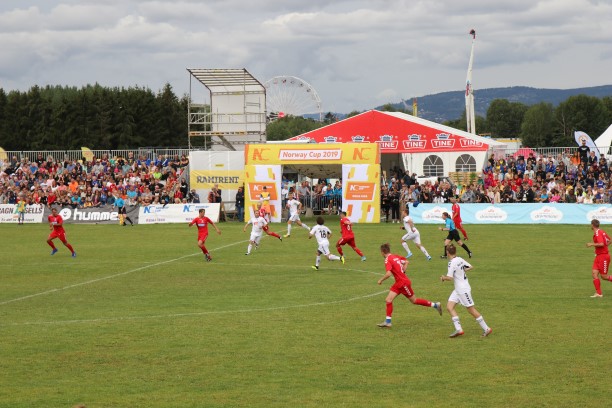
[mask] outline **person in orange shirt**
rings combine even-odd
[[[70,183],[69,183],[68,187],[72,194],[76,194],[77,191],[79,187],[79,183],[77,182],[75,178],[72,178]]]

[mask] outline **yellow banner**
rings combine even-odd
[[[7,159],[8,161],[8,156],[5,150],[1,147],[0,148],[0,160],[6,161]]]
[[[380,163],[379,143],[349,143],[343,144],[337,143],[329,144],[263,144],[247,145],[245,151],[245,163],[250,165],[261,164],[305,164],[309,163],[326,164],[375,164]]]
[[[235,190],[244,184],[245,179],[244,175],[244,171],[236,170],[191,170],[190,175],[190,180],[191,188],[200,189],[210,189],[217,183],[220,189],[231,189]]]
[[[93,160],[94,156],[94,154],[89,148],[85,147],[81,147],[83,157],[89,162]]]

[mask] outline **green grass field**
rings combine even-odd
[[[396,298],[392,330],[375,327],[385,316],[384,299],[393,279],[376,285],[385,268],[378,248],[382,242],[390,242],[394,253],[402,254],[399,224],[356,225],[356,241],[369,258],[363,263],[351,249],[345,246],[346,264],[324,260],[319,271],[311,270],[317,241],[307,239],[306,230],[294,228],[292,237],[282,242],[266,237],[250,257],[244,256],[248,237],[239,223],[221,223],[222,236],[212,233],[207,241],[214,260],[207,264],[196,246],[196,230],[185,225],[135,226],[66,225],[68,237],[79,255],[75,260],[59,242],[60,252],[52,257],[46,243],[47,225],[1,225],[0,330],[0,407],[71,407],[79,402],[91,407],[505,407],[601,407],[610,404],[609,374],[612,363],[608,342],[612,334],[610,315],[612,284],[602,281],[603,299],[589,299],[594,292],[590,274],[593,250],[584,246],[593,236],[588,226],[466,226],[471,237],[468,244],[475,254],[470,278],[476,305],[494,331],[489,338],[481,338],[481,329],[464,309],[458,309],[466,335],[453,340],[447,337],[454,330],[448,314],[440,318],[435,310],[412,305],[403,297]],[[410,243],[414,254],[408,272],[417,296],[446,303],[453,284],[437,278],[446,271],[446,262],[439,259],[445,234],[432,225],[420,225],[423,243],[435,258],[430,262]],[[338,217],[329,217],[327,223],[338,239]],[[285,224],[272,226],[275,231],[286,232]]]

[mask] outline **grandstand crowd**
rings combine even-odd
[[[540,155],[531,150],[527,156],[492,154],[482,170],[474,173],[474,179],[460,185],[447,177],[432,181],[417,182],[417,174],[406,174],[401,168],[390,169],[388,180],[381,187],[381,207],[386,218],[399,222],[401,209],[412,203],[446,203],[454,196],[464,203],[547,203],[551,202],[588,204],[593,203],[612,203],[612,180],[610,176],[610,163],[603,157],[598,159],[593,151],[579,148],[573,152],[568,151],[555,155]],[[110,157],[106,155],[88,160],[56,160],[51,156],[45,157],[41,154],[31,158],[14,156],[0,164],[0,204],[16,204],[20,196],[29,204],[57,205],[83,208],[113,205],[117,197],[122,197],[128,205],[182,203],[197,203],[201,200],[195,190],[189,188],[187,173],[189,161],[185,155],[168,157],[162,154],[152,159],[129,152],[126,157]],[[305,207],[327,212],[341,208],[342,192],[341,181],[336,181],[334,185],[324,179],[294,183],[284,180],[281,195],[284,199],[295,191]]]
[[[98,207],[112,205],[118,197],[123,198],[128,205],[162,203],[160,204],[175,203],[200,202],[195,190],[190,190],[185,176],[189,161],[186,155],[169,157],[162,156],[152,159],[128,153],[127,157],[116,157],[110,158],[106,155],[88,160],[55,160],[52,156],[44,157],[40,154],[33,158],[23,157],[19,159],[15,156],[3,162],[0,167],[0,204],[15,204],[22,197],[27,204],[57,205],[78,208]]]
[[[533,151],[529,153],[527,157],[510,155],[491,155],[483,169],[475,174],[475,180],[464,184],[455,184],[448,178],[434,182],[427,181],[418,184],[416,174],[409,175],[399,168],[391,169],[391,179],[381,188],[381,206],[387,219],[398,220],[401,208],[411,203],[447,203],[452,195],[464,203],[563,203],[594,204],[612,203],[612,180],[610,176],[610,163],[603,157],[598,159],[594,151],[583,154],[584,150],[578,150],[573,153],[569,151],[555,155],[542,156]]]

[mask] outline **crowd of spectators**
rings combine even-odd
[[[84,158],[80,160],[56,160],[51,156],[45,157],[41,154],[31,158],[25,156],[19,159],[15,156],[0,163],[0,204],[15,204],[21,197],[29,204],[58,205],[64,207],[83,208],[113,206],[117,197],[122,197],[128,206],[138,205],[201,202],[195,190],[190,190],[186,178],[189,161],[185,155],[170,157],[159,155],[155,158],[135,155],[130,151],[126,157],[110,157],[106,154],[89,160]]]
[[[390,169],[391,177],[381,189],[381,209],[386,221],[399,222],[401,209],[411,203],[448,203],[452,195],[464,203],[560,203],[597,204],[612,203],[612,181],[609,161],[603,157],[597,158],[596,153],[587,148],[551,155],[540,155],[531,150],[526,157],[518,155],[492,154],[484,167],[473,180],[464,184],[456,184],[446,177],[441,180],[418,183],[415,174],[409,175],[399,168]]]

